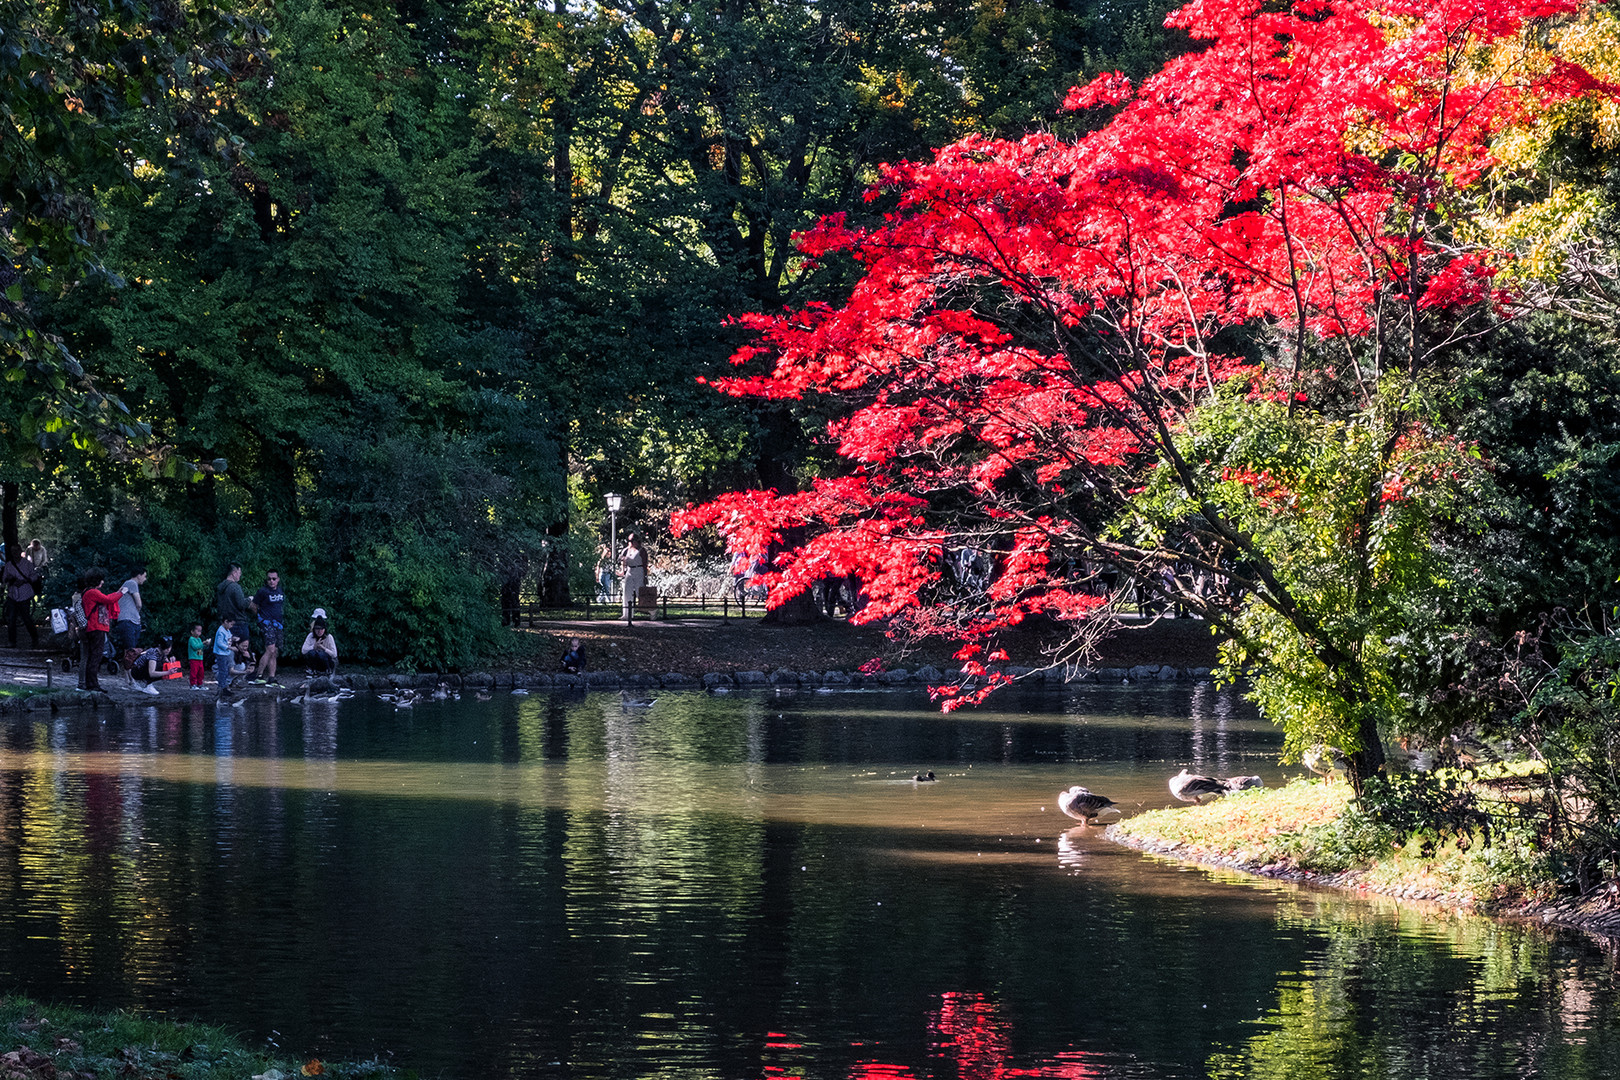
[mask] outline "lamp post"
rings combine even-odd
[[[616,561],[618,557],[616,538],[616,515],[623,507],[623,496],[610,492],[605,494],[605,503],[610,515],[610,553],[612,560]]]

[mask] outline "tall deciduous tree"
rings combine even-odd
[[[17,470],[24,465],[43,467],[47,455],[61,446],[96,447],[126,457],[136,454],[173,472],[180,465],[116,397],[106,393],[58,335],[38,318],[40,303],[68,293],[87,278],[103,272],[95,245],[106,225],[98,204],[98,193],[130,182],[137,159],[165,159],[194,172],[209,158],[233,160],[239,150],[221,121],[221,98],[237,80],[259,68],[263,31],[245,9],[206,3],[183,6],[170,0],[102,6],[44,0],[6,0],[0,4],[0,237],[0,364],[4,367],[6,392],[0,396],[0,444],[6,449],[0,470],[6,544],[16,544]]]
[[[736,493],[686,513],[686,527],[717,524],[739,544],[760,551],[792,529],[816,534],[779,560],[775,597],[789,597],[826,575],[857,573],[874,599],[864,616],[967,638],[965,671],[992,686],[1003,677],[980,666],[998,631],[1036,615],[1070,622],[1080,640],[1108,603],[1089,569],[1110,560],[1230,625],[1239,654],[1281,683],[1267,701],[1296,738],[1332,739],[1353,752],[1358,777],[1381,767],[1379,609],[1393,571],[1423,577],[1422,561],[1392,556],[1394,543],[1425,544],[1424,524],[1401,507],[1437,508],[1463,453],[1429,422],[1425,392],[1455,354],[1500,317],[1495,252],[1459,234],[1453,223],[1475,211],[1492,163],[1491,140],[1543,107],[1602,90],[1582,68],[1534,50],[1522,35],[1530,23],[1575,11],[1562,0],[1466,0],[1261,4],[1248,0],[1198,0],[1170,17],[1206,47],[1174,60],[1135,90],[1121,77],[1104,77],[1071,93],[1070,106],[1118,108],[1111,123],[1084,138],[962,139],[927,163],[891,166],[880,184],[900,208],[884,226],[860,230],[830,218],[799,241],[807,258],[858,260],[863,273],[846,303],[748,320],[760,339],[735,358],[750,370],[719,382],[725,392],[775,400],[830,395],[847,410],[828,428],[847,469],[801,493]],[[1263,406],[1224,442],[1206,437],[1230,421],[1200,420],[1200,408],[1233,393]],[[1281,469],[1279,437],[1349,441],[1336,461],[1303,453]],[[1303,529],[1340,554],[1327,568],[1288,555]],[[1324,499],[1289,528],[1258,529],[1258,513]],[[990,577],[952,572],[963,551],[994,564]],[[1246,646],[1291,641],[1285,664]]]

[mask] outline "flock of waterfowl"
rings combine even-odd
[[[1184,767],[1177,775],[1170,778],[1168,784],[1169,792],[1180,801],[1200,804],[1207,798],[1211,799],[1242,790],[1264,787],[1263,779],[1258,775],[1237,776],[1222,778],[1191,773]],[[1066,816],[1094,825],[1098,816],[1117,805],[1113,800],[1077,784],[1057,795],[1058,809]]]
[[[461,700],[462,694],[442,682],[435,689],[425,692],[410,688],[404,688],[391,692],[383,692],[376,695],[377,699],[393,705],[397,709],[411,708],[423,700]],[[357,696],[352,688],[343,687],[326,694],[313,692],[308,689],[288,700],[293,705],[335,703],[350,700]],[[476,700],[486,702],[492,700],[492,693],[477,689],[473,693]],[[514,694],[528,692],[513,690]]]

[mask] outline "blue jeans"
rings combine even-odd
[[[228,691],[231,679],[231,672],[234,658],[233,654],[226,654],[214,653],[216,676],[219,686],[219,691],[222,696]]]

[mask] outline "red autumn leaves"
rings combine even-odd
[[[1036,613],[1077,620],[1104,602],[1089,583],[1084,560],[1108,556],[1101,526],[1128,506],[1143,468],[1163,459],[1183,415],[1219,383],[1252,369],[1217,345],[1234,328],[1280,340],[1278,368],[1298,367],[1311,345],[1341,341],[1357,352],[1358,392],[1372,393],[1380,370],[1420,370],[1427,345],[1388,346],[1389,327],[1495,314],[1497,253],[1467,242],[1453,224],[1473,211],[1495,137],[1553,102],[1609,91],[1573,64],[1514,62],[1516,38],[1531,21],[1573,13],[1573,0],[1440,0],[1263,5],[1237,0],[1199,0],[1169,18],[1208,45],[1173,61],[1136,89],[1114,74],[1072,91],[1064,107],[1118,109],[1106,127],[1071,142],[1043,132],[1012,141],[973,136],[941,149],[932,162],[891,165],[872,194],[892,197],[897,208],[872,229],[830,218],[800,237],[808,258],[854,257],[864,270],[845,304],[744,318],[758,338],[734,358],[743,371],[716,384],[725,393],[783,399],[829,394],[846,406],[828,430],[848,471],[795,493],[736,492],[677,516],[679,529],[718,525],[735,550],[776,552],[775,601],[829,576],[857,575],[872,602],[861,618],[900,618],[914,628],[978,639]],[[965,581],[950,570],[960,552],[981,552],[995,567],[988,580]]]

